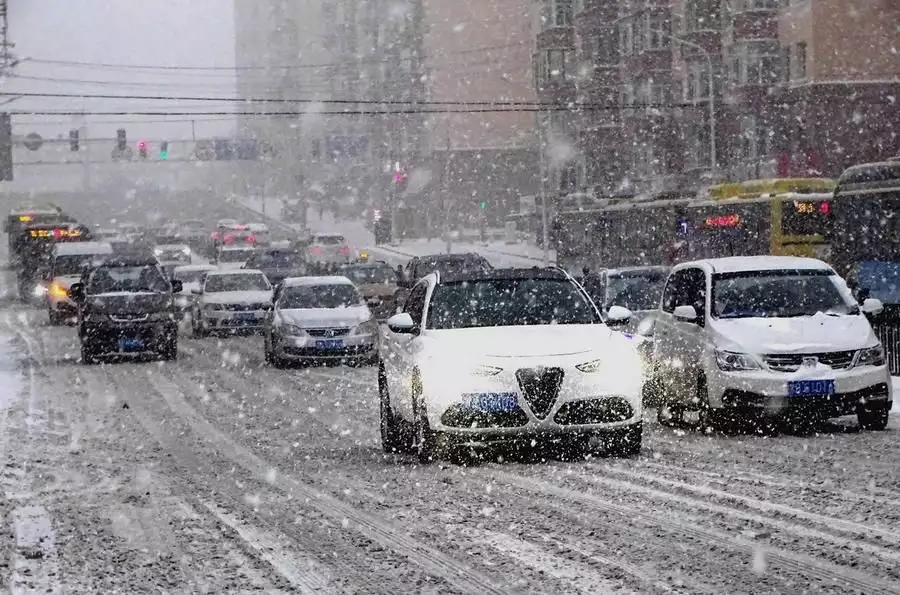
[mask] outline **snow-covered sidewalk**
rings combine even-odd
[[[375,245],[373,234],[361,220],[335,220],[330,213],[326,213],[320,218],[317,209],[310,209],[307,216],[308,228],[313,233],[341,233],[355,248],[364,249],[377,258],[393,263],[401,263],[412,257],[447,253],[447,242],[442,239],[417,239],[395,242],[389,245]],[[496,266],[507,267],[524,267],[541,266],[543,262],[543,252],[541,248],[524,242],[510,243],[495,240],[487,242],[459,241],[453,240],[450,247],[451,253],[463,253],[476,252],[483,255]],[[263,202],[259,197],[239,199],[239,204],[248,209],[265,216],[267,219],[287,225],[281,221],[282,204],[280,199],[269,197]],[[549,251],[549,263],[554,265],[556,258],[555,251]],[[291,226],[299,231],[299,226]]]

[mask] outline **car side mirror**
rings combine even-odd
[[[882,301],[876,298],[866,298],[861,305],[861,309],[864,314],[875,316],[880,314],[884,311],[884,306]]]
[[[181,293],[183,290],[183,283],[182,281],[177,279],[173,279],[171,282],[172,290],[173,293]]]
[[[673,314],[674,318],[678,321],[696,324],[698,321],[698,315],[696,309],[690,305],[682,305],[675,308]]]
[[[69,291],[69,295],[71,299],[77,303],[83,302],[85,298],[85,288],[83,283],[75,283],[70,286]]]
[[[612,305],[607,312],[607,324],[611,326],[615,326],[627,324],[633,316],[633,313],[627,308],[617,305]]]
[[[390,330],[395,333],[400,334],[418,334],[420,328],[413,320],[411,316],[408,312],[401,312],[389,318],[387,323]]]

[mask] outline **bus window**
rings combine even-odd
[[[782,234],[786,236],[803,236],[816,235],[824,237],[830,234],[829,228],[831,224],[831,201],[825,200],[818,201],[798,199],[782,201]]]

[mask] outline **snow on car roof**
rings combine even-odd
[[[211,271],[220,270],[215,265],[207,264],[192,264],[190,265],[185,265],[176,267],[173,271],[174,273],[185,272],[189,273],[192,272],[196,272]]]
[[[182,250],[184,248],[189,246],[184,243],[179,243],[177,244],[157,244],[156,248],[167,251],[171,250],[172,251]]]
[[[288,278],[283,281],[283,286],[287,287],[292,286],[334,285],[355,285],[350,279],[344,276],[309,276],[307,277],[296,277]]]
[[[113,250],[112,245],[106,242],[97,242],[90,241],[86,242],[73,242],[56,244],[54,250],[56,256],[77,255],[93,255],[112,254]]]
[[[727,273],[749,271],[789,270],[831,270],[831,266],[820,260],[812,258],[787,256],[744,256],[742,257],[729,257],[714,259],[705,259],[679,265],[676,269],[681,269],[691,265],[706,264],[710,266],[715,273]]]
[[[264,275],[263,271],[256,269],[213,269],[208,272],[207,277],[214,276],[223,276],[246,275]]]

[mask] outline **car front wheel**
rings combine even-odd
[[[409,429],[405,427],[404,423],[395,416],[391,407],[386,374],[383,364],[379,364],[378,373],[378,388],[380,404],[380,428],[382,448],[385,453],[411,454],[412,448]]]
[[[84,340],[81,344],[81,359],[82,363],[88,365],[92,365],[97,363],[97,358],[96,353],[93,346],[91,342]]]

